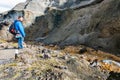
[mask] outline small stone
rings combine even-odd
[[[87,52],[87,48],[86,47],[81,49],[80,48],[79,54],[83,54],[83,53]]]
[[[17,66],[22,66],[23,64],[24,63],[21,62],[17,63]]]
[[[44,53],[43,56],[44,60],[45,59],[51,58],[51,55],[47,53]]]

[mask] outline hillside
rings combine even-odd
[[[119,55],[120,49],[120,42],[119,44],[120,36],[120,30],[119,32],[120,24],[119,17],[120,11],[120,0],[28,0],[24,3],[21,3],[16,5],[13,9],[7,12],[0,14],[0,56],[1,54],[0,61],[1,65],[0,66],[0,79],[5,80],[3,79],[17,80],[15,79],[22,80],[46,80],[44,79],[51,80],[115,80],[113,79],[119,80],[120,76],[120,53]],[[8,28],[11,23],[18,17],[16,16],[23,16],[25,19],[23,23],[27,35],[25,41],[27,45],[25,49],[19,51],[22,53],[18,55],[17,59],[14,59],[15,55],[14,53],[16,49],[16,41],[14,44],[14,39],[12,35],[8,32]],[[48,52],[41,52],[45,49]],[[10,55],[3,55],[4,53]],[[47,58],[45,57],[47,53]],[[5,64],[4,62],[5,59]],[[10,62],[9,61],[10,58]]]
[[[61,46],[68,45],[78,45],[83,44],[90,47],[100,49],[104,51],[108,51],[111,53],[119,53],[119,6],[119,0],[115,1],[116,0],[89,0],[85,1],[73,0],[67,2],[67,0],[61,1],[57,0],[49,1],[40,0],[42,2],[38,2],[40,1],[38,0],[29,0],[24,3],[21,3],[15,6],[12,10],[7,13],[5,13],[1,14],[1,20],[0,18],[1,23],[7,22],[11,23],[19,15],[23,15],[25,19],[24,24],[27,28],[26,27],[27,36],[26,40],[30,41],[31,40],[45,43],[46,44],[56,44]],[[6,31],[5,27],[4,26],[1,32],[0,30],[0,32],[5,35],[1,35],[1,38],[7,39],[11,39],[9,34]],[[33,5],[34,7],[34,8],[32,7]]]

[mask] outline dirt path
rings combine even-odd
[[[15,49],[3,49],[5,50],[0,50],[0,60],[3,59],[7,59],[14,58],[15,53]]]
[[[9,59],[14,59],[15,55],[15,53],[16,49],[2,49],[4,50],[0,50],[0,64],[3,64],[1,63],[11,60]]]

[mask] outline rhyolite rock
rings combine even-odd
[[[24,16],[25,20],[24,22],[23,22],[26,28],[27,37],[26,40],[33,40],[47,44],[56,44],[60,46],[71,45],[79,45],[81,44],[106,51],[108,51],[112,53],[118,53],[120,52],[119,47],[120,47],[119,42],[120,37],[119,26],[119,17],[120,19],[119,12],[119,5],[120,1],[118,0],[80,0],[82,1],[76,0],[28,0],[24,3],[21,3],[17,5],[11,10],[2,14],[1,13],[0,21],[2,22],[7,21],[11,23],[12,21],[16,19],[18,15],[20,15]],[[8,29],[0,28],[2,29],[0,32],[3,32],[4,35],[1,35],[1,39],[10,39],[12,38],[8,38],[9,34],[6,30]]]

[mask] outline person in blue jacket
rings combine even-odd
[[[16,36],[15,37],[17,38],[18,42],[18,49],[23,49],[23,45],[25,36],[26,35],[24,29],[24,27],[22,23],[24,19],[22,16],[19,16],[17,20],[14,21],[15,28],[17,32]]]

